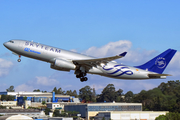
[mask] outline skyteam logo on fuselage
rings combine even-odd
[[[47,51],[58,53],[62,52],[61,51],[60,49],[48,46],[41,44],[27,41],[25,42],[25,46],[29,47],[33,47],[41,49]]]
[[[166,66],[166,62],[165,58],[161,57],[160,57],[156,59],[155,65],[157,65],[157,67],[161,69],[165,67]]]
[[[32,50],[31,49],[26,47],[24,50],[24,51],[29,52],[36,53],[37,54],[41,54],[41,52],[39,52]]]
[[[127,66],[121,65],[116,65],[112,67],[109,67],[105,65],[105,66],[102,67],[104,71],[105,70],[107,73],[108,74],[116,77],[124,75],[133,75],[133,73]]]

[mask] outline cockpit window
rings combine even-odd
[[[13,43],[15,42],[11,40],[9,42]]]

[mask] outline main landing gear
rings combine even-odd
[[[16,61],[21,62],[21,58],[20,60],[21,56],[22,55],[19,55],[19,59]]]
[[[79,79],[81,80],[79,81],[83,82],[88,80],[88,78],[87,77],[83,77]]]
[[[77,63],[78,62],[72,62],[76,65],[76,69],[74,73],[75,75],[76,73],[76,77],[81,79],[79,80],[82,82],[89,80],[87,79],[89,78],[85,77],[87,72],[85,66],[82,66]]]
[[[85,77],[86,76],[86,72],[84,71],[83,73],[82,70],[79,69],[75,71],[76,77],[81,79],[79,80],[82,82],[89,80],[87,79],[89,78]]]
[[[78,78],[80,78],[80,81],[83,82],[88,80],[88,78],[86,76],[85,78],[86,74],[84,75],[84,73],[79,73],[81,74],[75,76]]]

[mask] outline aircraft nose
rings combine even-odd
[[[6,47],[7,46],[7,42],[3,43],[4,46]]]
[[[6,48],[10,48],[9,47],[10,44],[7,42],[3,43],[3,44]]]

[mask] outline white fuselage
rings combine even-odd
[[[74,52],[61,49],[45,45],[39,43],[22,40],[14,40],[14,42],[13,43],[9,42],[4,43],[5,46],[10,50],[19,55],[25,56],[31,58],[47,62],[54,64],[55,60],[59,59],[62,60],[68,61],[69,63],[74,65],[72,61],[73,60],[79,60],[96,59],[93,57],[88,56],[81,54],[79,54]],[[101,75],[103,76],[120,79],[149,79],[148,73],[149,74],[156,74],[156,73],[144,70],[134,67],[127,66],[120,64],[115,63],[117,62],[110,62],[105,65],[100,65],[90,68],[92,69],[89,69],[88,73]],[[72,69],[70,70],[76,70],[74,69],[76,68]]]

